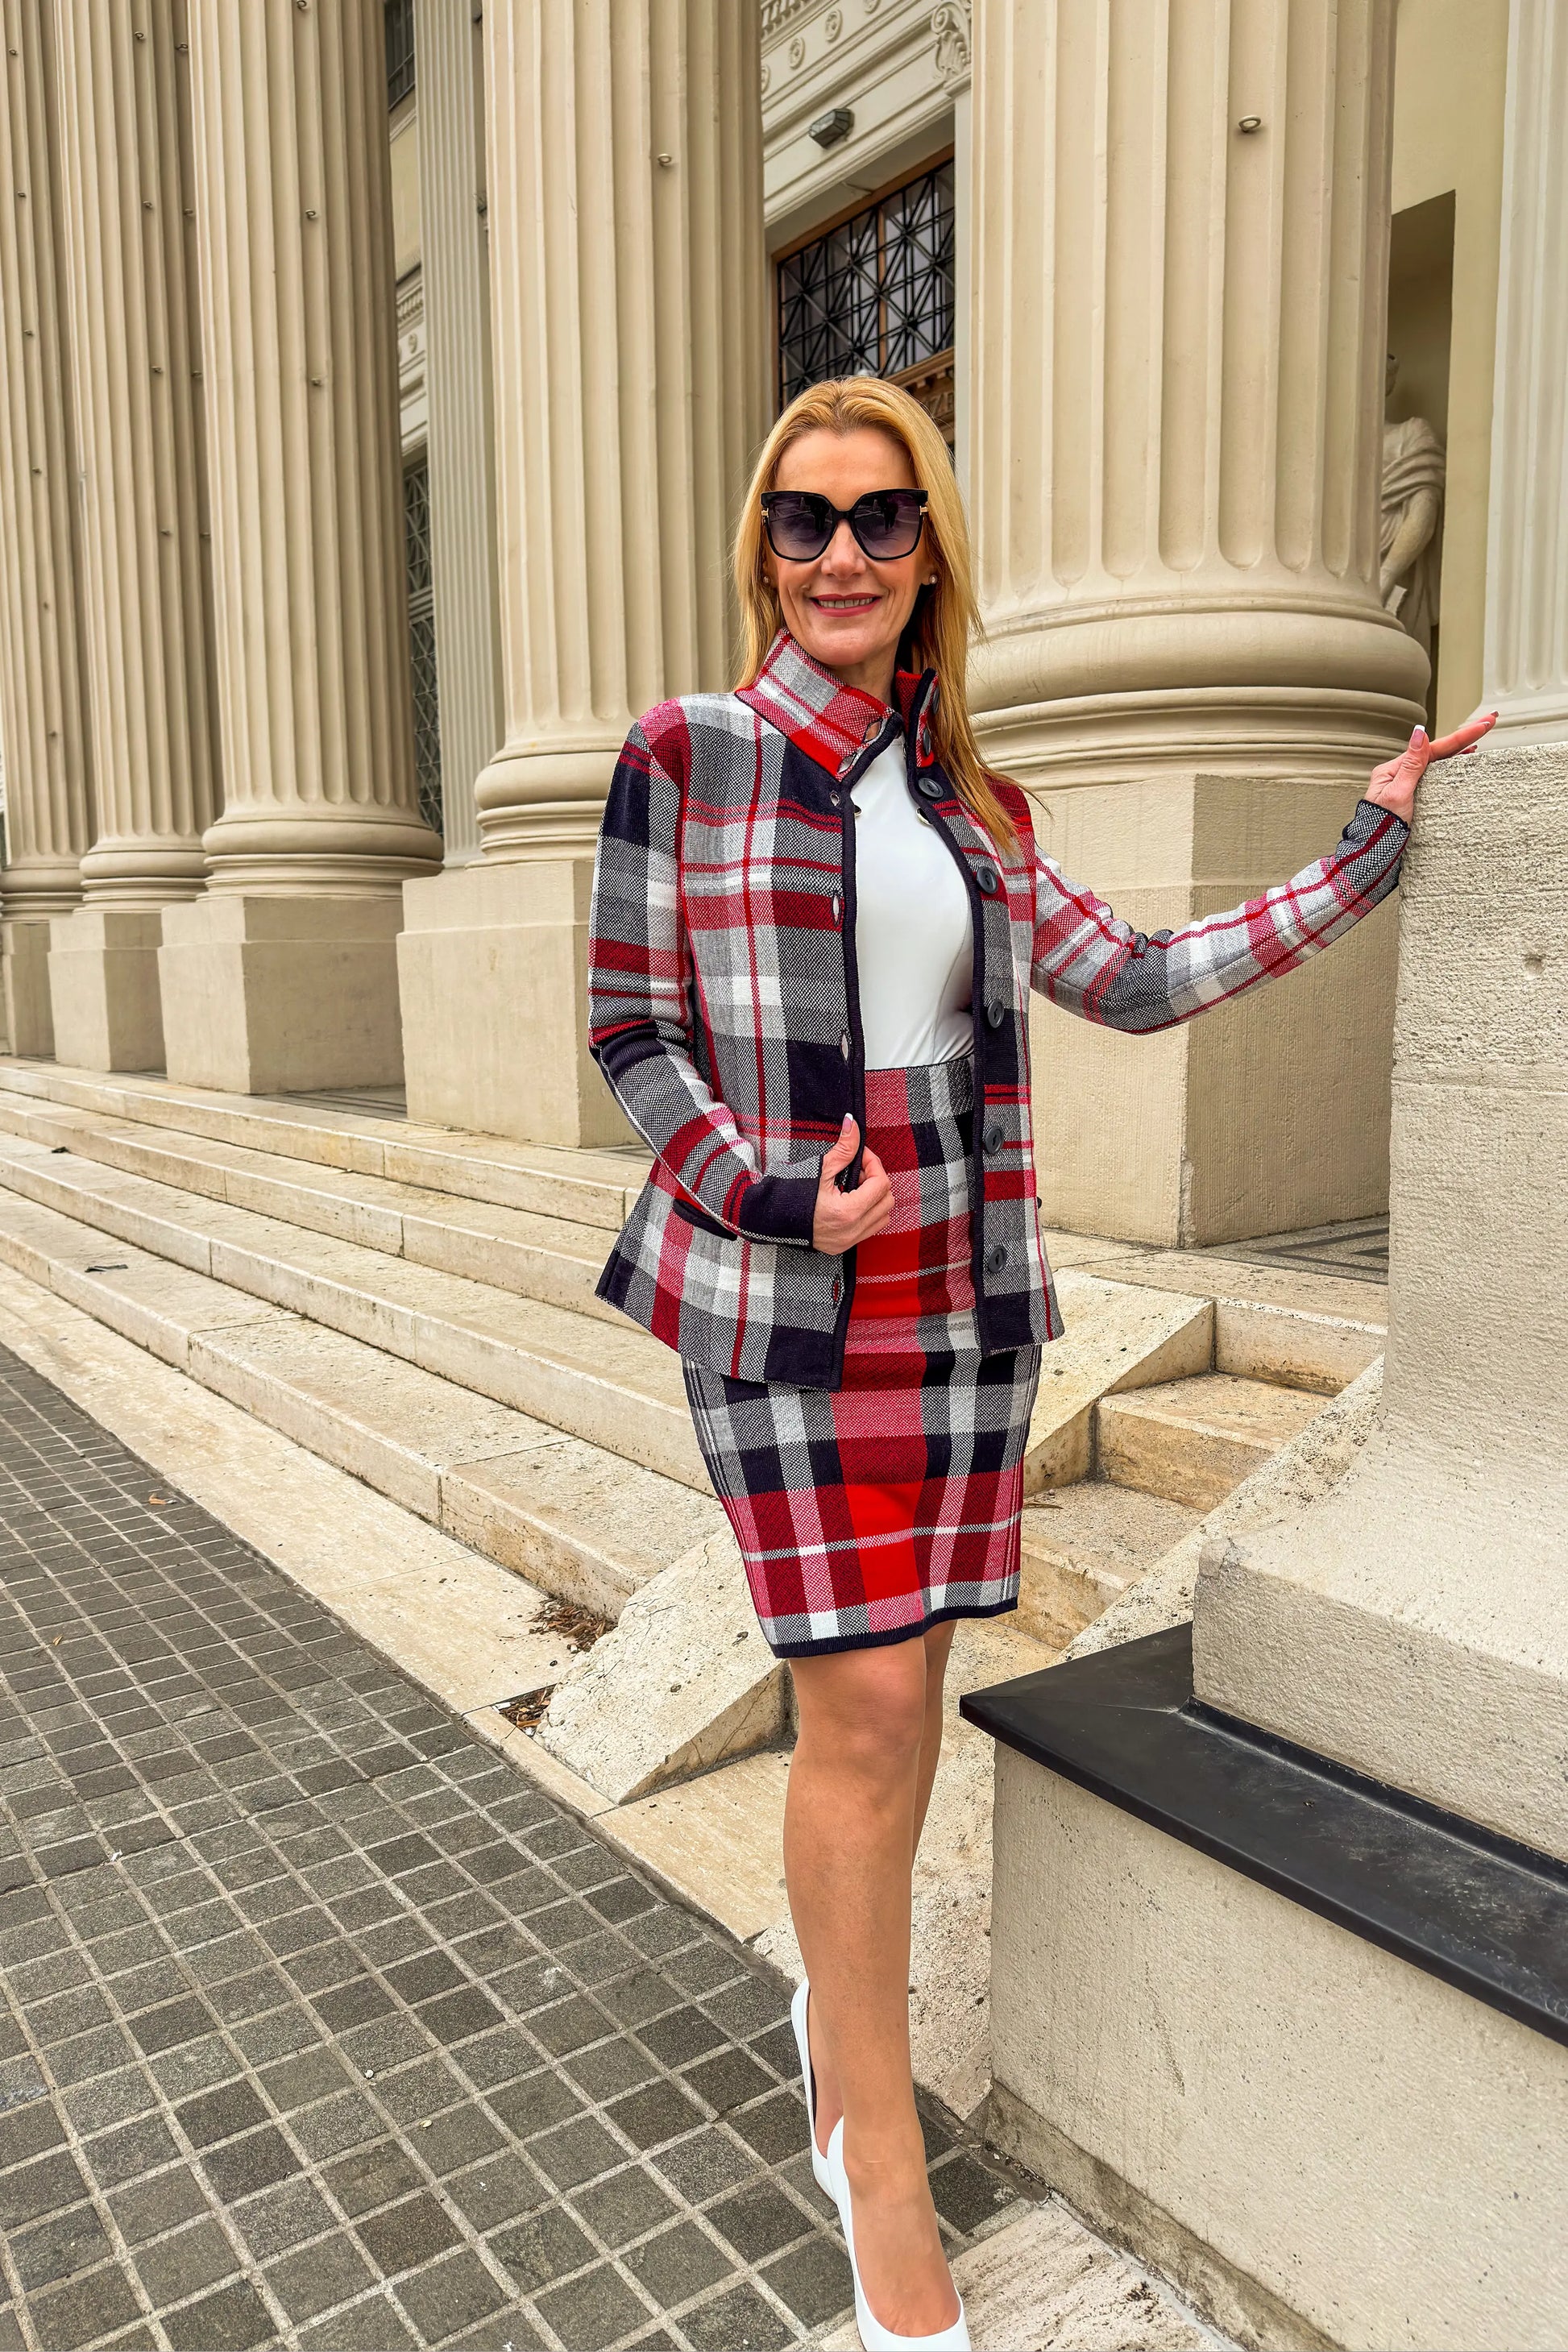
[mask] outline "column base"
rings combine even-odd
[[[8,1052],[16,1055],[47,1058],[55,1054],[53,1014],[49,986],[50,918],[16,918],[0,920],[0,987],[3,991],[3,1013]]]
[[[1034,1114],[1039,1187],[1047,1224],[1168,1247],[1190,1247],[1383,1214],[1388,1201],[1388,1142],[1397,917],[1386,905],[1300,971],[1155,1037],[1126,1036],[1059,1014],[1037,996],[1033,1002]],[[1283,880],[1332,847],[1356,803],[1357,787],[1331,780],[1164,772],[1138,782],[1030,786],[1037,840],[1076,884],[1092,888],[1137,929],[1149,932],[1230,907]]]
[[[588,855],[500,866],[482,862],[404,885],[405,927],[396,943],[410,1117],[423,1121],[571,1148],[607,1146],[632,1140],[632,1131],[593,1063],[587,1048],[587,945],[593,858]]]
[[[396,1085],[403,1076],[395,946],[400,913],[396,898],[338,896],[284,897],[213,891],[198,901],[165,908],[160,961],[168,1076],[174,1082],[237,1093],[282,1093],[326,1087]]]
[[[70,1066],[104,1071],[159,1070],[163,1066],[164,1049],[158,967],[163,909],[85,906],[51,919],[48,966],[55,1058]]]

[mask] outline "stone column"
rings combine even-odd
[[[421,266],[425,321],[432,558],[438,677],[444,842],[447,865],[468,863],[479,850],[474,784],[503,739],[489,335],[489,264],[483,122],[482,19],[478,9],[441,0],[415,0]]]
[[[1485,706],[1500,711],[1495,741],[1568,741],[1568,146],[1562,131],[1568,110],[1568,25],[1556,0],[1511,0],[1489,521]]]
[[[79,902],[79,862],[91,836],[89,734],[80,667],[74,441],[68,321],[61,297],[54,0],[3,0],[4,103],[0,108],[0,712],[5,772],[7,861],[0,879],[0,958],[6,1040],[12,1053],[47,1057],[55,1052],[47,965],[50,919]]]
[[[1563,1369],[1568,1355],[1568,642],[1563,565],[1567,267],[1562,248],[1568,30],[1554,0],[1513,0],[1505,138],[1505,225],[1494,415],[1488,668],[1504,716],[1496,736],[1460,776],[1438,771],[1423,784],[1401,916],[1389,1340],[1383,1431],[1358,1470],[1315,1509],[1205,1559],[1194,1633],[1198,1694],[1289,1738],[1568,1861],[1568,1455],[1563,1441]]]
[[[986,642],[973,666],[972,690],[986,752],[1034,793],[1043,847],[1146,931],[1223,906],[1281,878],[1334,842],[1369,769],[1421,718],[1426,660],[1378,604],[1376,562],[1394,0],[1288,7],[1271,0],[1154,0],[1129,8],[1068,0],[993,0],[975,13],[973,387],[969,468]],[[1121,1039],[1041,1013],[1038,1042],[1042,1191],[1048,1217],[1070,1226],[1171,1244],[1207,1242],[1377,1212],[1384,1202],[1393,915],[1376,918],[1310,972],[1156,1042]]]
[[[161,964],[170,1077],[243,1092],[395,1082],[401,1072],[395,945],[402,880],[436,862],[439,844],[418,817],[414,769],[402,520],[384,45],[380,0],[296,0],[292,6],[193,0],[191,21],[197,215],[213,543],[216,664],[226,803],[204,840],[212,878],[203,900],[166,913]]]
[[[767,416],[758,9],[726,0],[520,0],[485,12],[486,113],[505,741],[477,783],[481,862],[405,891],[406,927],[400,947],[410,1110],[424,1118],[568,1145],[619,1140],[627,1130],[585,1054],[585,947],[593,845],[616,753],[633,718],[665,696],[729,683],[732,649],[727,551],[735,503]]]
[[[53,921],[49,978],[58,1059],[102,1070],[162,1067],[164,1057],[158,974],[162,907],[198,897],[205,876],[202,837],[216,813],[199,366],[195,335],[188,45],[184,0],[141,0],[137,7],[62,7],[58,16],[65,280],[69,306],[79,467],[84,672],[96,753],[98,834],[82,862],[83,906]]]

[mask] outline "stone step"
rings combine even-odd
[[[368,1248],[32,1142],[0,1137],[0,1185],[155,1255],[360,1341],[709,1495],[710,1488],[700,1461],[676,1355],[626,1321],[611,1324]]]
[[[64,1107],[14,1091],[0,1079],[0,1131],[205,1197],[558,1306],[623,1327],[625,1319],[594,1295],[611,1237],[604,1226],[489,1202],[465,1199],[430,1188],[72,1107]]]
[[[177,1086],[155,1075],[100,1073],[0,1055],[0,1080],[8,1091],[36,1099],[360,1174],[382,1177],[462,1198],[486,1201],[613,1232],[619,1229],[643,1181],[649,1155],[633,1145],[595,1151],[534,1146],[292,1098],[242,1096]]]
[[[1026,1504],[1023,1514],[1018,1622],[1021,1630],[1054,1648],[1063,1648],[1199,1522],[1200,1512],[1184,1504],[1098,1478],[1058,1487]]]
[[[1221,1372],[1206,1374],[1105,1397],[1097,1408],[1097,1465],[1101,1479],[1203,1511],[1215,1507],[1246,1477],[1298,1434],[1325,1404],[1322,1395]]]
[[[613,1620],[633,1594],[704,1540],[729,1532],[715,1499],[342,1333],[312,1323],[223,1282],[150,1253],[111,1233],[7,1192],[0,1192],[0,1260],[326,1460],[542,1589]]]

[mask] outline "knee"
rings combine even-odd
[[[808,1662],[839,1668],[837,1673],[815,1678],[797,1674],[801,1735],[839,1773],[871,1784],[901,1782],[914,1771],[925,1733],[926,1690],[923,1657],[902,1654],[920,1651],[918,1643],[880,1651],[846,1654],[838,1659]]]

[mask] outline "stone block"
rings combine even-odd
[[[16,917],[0,920],[0,981],[4,989],[3,1013],[7,1052],[19,1056],[52,1056],[55,1049],[48,966],[50,919]]]
[[[1255,990],[1203,1019],[1148,1038],[1060,1017],[1038,996],[1033,1003],[1033,1074],[1039,1186],[1051,1223],[1174,1248],[1382,1214],[1388,1192],[1389,1026],[1394,985],[1396,917],[1384,907],[1334,948],[1279,984]],[[1070,877],[1102,893],[1122,919],[1147,933],[1224,909],[1278,883],[1331,849],[1355,804],[1355,786],[1299,772],[1289,777],[1170,770],[1086,784],[1046,772],[1030,781],[1039,838]],[[1302,1103],[1319,1103],[1321,1115],[1304,1119]]]
[[[159,959],[168,1075],[175,1083],[241,1094],[267,1094],[399,1083],[403,1075],[395,944],[401,912],[396,897],[276,896],[218,891],[167,911]]]
[[[1205,1551],[1194,1619],[1194,1675],[1199,1697],[1289,1739],[1561,1858],[1568,1859],[1568,1435],[1562,1398],[1568,1322],[1568,743],[1489,751],[1426,780],[1403,885],[1389,1339],[1383,1425],[1351,1475],[1315,1509]]]
[[[1025,1493],[1071,1484],[1089,1475],[1093,1465],[1095,1405],[1106,1395],[1121,1389],[1169,1381],[1208,1370],[1213,1352],[1213,1307],[1206,1299],[1163,1290],[1143,1290],[1068,1268],[1058,1276],[1058,1296],[1066,1323],[1065,1334],[1047,1349],[1025,1454]]]
[[[1089,2219],[1173,2280],[1226,2331],[1252,2347],[1369,2346],[1433,2352],[1547,2352],[1568,2338],[1568,2049],[1016,1753],[1000,1748],[997,1759],[989,2133]]]
[[[595,1645],[580,1671],[558,1688],[539,1736],[552,1754],[616,1803],[624,1803],[732,1756],[765,1746],[783,1736],[785,1726],[785,1674],[760,1633],[734,1539],[727,1528],[700,1543],[627,1601],[616,1626]]]
[[[1206,1541],[1250,1531],[1318,1501],[1346,1475],[1378,1425],[1384,1368],[1380,1358],[1336,1398],[1325,1403],[1297,1437],[1259,1467],[1194,1528],[1187,1531],[1071,1643],[1068,1654],[1075,1658],[1160,1631],[1192,1618],[1201,1557]]]
[[[781,1835],[790,1759],[774,1749],[739,1758],[687,1781],[613,1809],[598,1817],[600,1832],[671,1889],[680,1899],[717,1919],[737,1938],[748,1941],[776,1923],[787,1905]]]
[[[164,1060],[159,962],[163,928],[161,909],[85,906],[51,920],[48,975],[56,1057],[69,1065],[99,1071],[162,1069]]]
[[[1069,2347],[1077,2352],[1212,2352],[1214,2337],[1160,2281],[1090,2231],[1059,2200],[1051,2198],[958,2254],[952,2267],[974,2343],[984,2347]],[[822,2352],[859,2352],[861,2339],[852,2319],[826,2336]]]
[[[1142,1388],[1103,1399],[1097,1418],[1099,1469],[1110,1481],[1205,1510],[1212,1508],[1304,1427],[1322,1406],[1320,1395],[1219,1372]]]
[[[587,945],[593,858],[584,856],[503,865],[479,862],[405,885],[405,926],[397,945],[410,1116],[435,1123],[536,1142],[579,1147],[632,1140],[632,1132],[587,1051]]]

